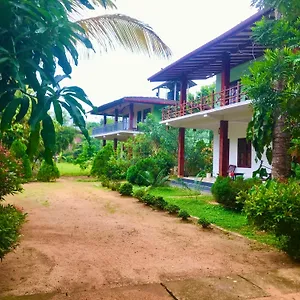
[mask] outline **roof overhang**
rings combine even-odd
[[[97,139],[106,140],[112,140],[116,139],[119,141],[125,141],[127,140],[131,137],[133,137],[139,134],[143,134],[144,133],[137,131],[123,130],[121,131],[117,131],[106,133],[96,134],[91,137],[93,137]]]
[[[169,100],[161,98],[153,97],[140,97],[136,96],[134,97],[124,97],[120,99],[110,102],[98,107],[95,111],[91,111],[90,113],[96,115],[103,115],[105,114],[109,116],[114,116],[114,109],[119,109],[123,108],[129,104],[130,103],[134,103],[142,105],[155,105],[166,106],[178,104],[173,100]],[[119,113],[120,115],[120,110]]]
[[[251,100],[241,102],[237,103],[226,106],[219,107],[204,111],[166,120],[159,122],[162,124],[173,127],[178,128],[183,127],[181,128],[203,129],[207,129],[214,130],[220,127],[220,120],[227,120],[231,123],[237,123],[235,124],[244,123],[249,123],[251,119],[253,114],[251,104]]]
[[[176,83],[176,87],[177,91],[180,91],[181,83],[180,81],[168,81],[166,82],[165,82],[154,88],[151,90],[153,91],[160,88],[174,89]],[[188,88],[191,88],[197,85],[194,81],[190,80],[188,82]]]
[[[273,9],[260,11],[223,34],[183,57],[147,79],[152,82],[167,81],[175,81],[184,78],[190,80],[204,80],[222,72],[222,58],[225,53],[230,53],[231,58],[230,63],[231,68],[260,57],[264,54],[265,47],[255,43],[252,37],[252,28],[257,21],[261,20],[263,16],[270,18],[274,17]]]

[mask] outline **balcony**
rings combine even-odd
[[[98,127],[93,129],[92,134],[93,137],[103,139],[110,140],[117,139],[121,140],[125,140],[131,136],[133,136],[139,133],[140,133],[137,128],[129,129],[129,123],[126,119],[126,121],[123,121],[112,124],[108,124],[104,126]]]
[[[245,93],[242,88],[242,85],[238,84],[229,88],[217,93],[212,93],[211,95],[202,97],[198,99],[181,104],[167,107],[162,110],[162,121],[170,120],[176,118],[193,114],[218,108],[230,106],[238,103],[247,100]]]

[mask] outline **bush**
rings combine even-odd
[[[147,205],[155,205],[156,197],[153,195],[149,194],[145,194],[142,198],[142,202],[146,204]]]
[[[108,179],[109,178],[103,177],[101,179],[101,183],[102,187],[110,188],[110,183]]]
[[[154,202],[155,207],[161,210],[165,210],[165,209],[168,204],[164,199],[163,197],[156,197],[155,200],[155,204]]]
[[[47,182],[54,181],[61,176],[58,169],[55,163],[51,164],[53,165],[46,163],[45,161],[42,163],[37,175],[37,180],[43,182]]]
[[[0,205],[0,259],[2,260],[5,255],[16,247],[20,236],[19,231],[21,226],[25,220],[26,215],[12,205],[8,205],[6,206]]]
[[[260,180],[255,178],[243,179],[241,176],[233,180],[229,177],[222,177],[218,176],[216,182],[212,185],[211,191],[217,202],[223,205],[228,208],[234,209],[240,211],[243,209],[244,204],[247,193],[253,186],[261,184]]]
[[[270,181],[262,185],[253,187],[246,198],[244,210],[249,220],[260,228],[266,230],[273,232],[279,237],[282,242],[283,248],[285,250],[295,259],[300,260],[300,187],[298,182],[294,181],[290,181],[287,183],[281,183],[274,181]]]
[[[179,213],[180,209],[180,207],[176,205],[172,204],[170,204],[166,206],[166,210],[169,211],[170,214],[175,214]]]
[[[133,187],[131,183],[124,183],[122,184],[121,185],[119,191],[121,195],[126,196],[131,196],[133,192]]]
[[[125,160],[121,159],[117,159],[113,156],[112,155],[107,163],[107,170],[105,176],[110,179],[113,180],[121,180],[126,179],[126,173],[129,166],[129,163]]]
[[[112,182],[110,185],[110,187],[112,191],[119,191],[121,184],[120,182]]]
[[[103,176],[107,177],[107,175],[109,172],[109,162],[110,158],[114,155],[114,151],[112,145],[110,144],[108,144],[102,148],[97,154],[95,157],[91,170],[91,175],[101,178]]]
[[[165,177],[170,173],[170,169],[174,166],[173,159],[170,155],[163,152],[158,152],[155,156],[144,158],[139,160],[133,165],[128,168],[126,178],[130,183],[135,184],[142,186],[148,186],[154,183],[158,184],[165,182]]]
[[[147,192],[145,188],[140,188],[136,189],[133,193],[133,197],[137,198],[138,200],[142,201],[142,199],[146,194]]]
[[[185,221],[188,220],[188,219],[190,216],[188,212],[184,210],[180,210],[178,214],[178,217]]]
[[[21,163],[3,146],[0,143],[0,201],[3,200],[5,195],[12,194],[22,191],[21,183],[22,181]]]
[[[202,217],[200,219],[199,217],[198,224],[200,225],[205,229],[210,227],[211,224],[206,218]]]
[[[27,181],[31,179],[32,177],[32,170],[30,161],[28,156],[26,152],[27,148],[25,144],[18,140],[15,140],[12,144],[10,150],[13,155],[22,162],[22,171],[24,180]]]

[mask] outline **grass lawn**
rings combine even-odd
[[[78,166],[80,165],[76,165],[69,163],[61,162],[56,164],[60,172],[60,175],[63,176],[85,176],[89,175],[90,171],[90,169],[83,170]]]
[[[191,215],[197,217],[203,217],[213,224],[214,224],[228,230],[237,232],[249,238],[274,246],[279,246],[278,241],[274,235],[267,233],[257,231],[254,227],[248,224],[246,216],[243,214],[226,209],[220,205],[216,204],[212,195],[204,194],[206,195],[200,195],[196,191],[192,191],[187,189],[182,189],[175,187],[158,187],[150,190],[150,193],[156,196],[162,196],[168,203],[177,205],[182,209],[186,210]]]

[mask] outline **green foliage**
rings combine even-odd
[[[172,127],[168,128],[158,122],[153,115],[148,114],[145,122],[139,124],[139,129],[145,134],[136,136],[133,140],[129,140],[126,144],[126,149],[130,149],[131,151],[127,153],[128,159],[131,159],[132,166],[136,165],[141,160],[148,159],[149,157],[154,158],[160,166],[156,168],[147,169],[143,167],[143,171],[149,171],[152,178],[156,178],[160,170],[164,169],[167,171],[165,175],[177,164],[176,160],[178,148],[178,129]],[[186,145],[185,150],[186,162],[186,172],[191,175],[195,175],[202,169],[208,172],[211,172],[212,164],[212,150],[211,146],[212,136],[212,132],[208,130],[198,130],[186,129]],[[129,174],[127,178],[128,181],[141,185],[148,184],[138,176],[139,171],[132,167]],[[151,171],[155,169],[155,173]],[[141,183],[137,183],[137,181],[141,181]]]
[[[47,182],[54,181],[61,176],[58,169],[55,163],[51,164],[49,164],[45,161],[42,163],[37,175],[37,180],[43,182]]]
[[[106,177],[112,180],[121,180],[126,179],[126,173],[129,166],[129,162],[123,159],[117,158],[113,155],[113,157],[112,155],[107,163],[107,166]]]
[[[188,212],[184,210],[180,210],[178,214],[178,217],[185,221],[188,220],[188,219],[190,216]]]
[[[101,183],[102,187],[110,188],[110,182],[108,178],[106,177],[102,177],[101,179]]]
[[[162,187],[152,188],[149,192],[154,195],[159,196],[163,196],[166,201],[170,204],[176,205],[182,209],[187,211],[192,215],[199,218],[204,218],[211,223],[220,226],[228,230],[237,232],[251,239],[278,247],[278,238],[273,234],[269,232],[262,232],[257,230],[257,228],[250,224],[247,219],[245,214],[235,211],[227,209],[220,205],[215,205],[213,202],[213,196],[205,194],[197,196],[197,199],[193,194],[188,194],[186,190],[175,187],[167,186],[169,187]]]
[[[26,214],[22,213],[23,212],[12,205],[5,205],[7,206],[0,205],[0,259],[2,260],[7,253],[11,251],[17,246],[20,235],[19,230],[21,226],[25,220]]]
[[[119,191],[121,186],[121,183],[116,181],[114,181],[110,183],[110,187],[112,191]]]
[[[254,112],[253,117],[248,127],[247,137],[251,140],[259,160],[266,150],[268,162],[273,164],[272,172],[273,178],[283,179],[290,175],[290,158],[289,149],[291,136],[296,137],[300,136],[299,126],[300,120],[299,115],[300,107],[299,103],[300,95],[300,82],[299,78],[300,68],[300,54],[299,50],[300,36],[299,1],[290,0],[286,1],[274,0],[254,0],[253,3],[258,6],[267,7],[272,7],[281,12],[281,17],[276,10],[276,18],[271,20],[263,19],[257,23],[253,30],[253,35],[256,42],[269,48],[265,52],[264,59],[260,61],[256,61],[250,69],[250,74],[242,79],[245,90],[252,103]]]
[[[91,171],[91,175],[96,176],[99,178],[103,176],[107,177],[107,175],[109,172],[109,162],[110,158],[114,155],[114,151],[112,145],[110,144],[108,144],[100,150],[95,157],[95,159],[94,159]]]
[[[120,188],[119,189],[120,194],[123,196],[131,196],[133,192],[133,187],[131,183],[126,183],[128,182],[121,184]]]
[[[187,151],[185,169],[185,173],[190,176],[194,176],[198,174],[201,170],[205,175],[203,176],[204,178],[207,172],[208,173],[212,173],[212,148],[211,143],[207,143],[203,140],[201,139],[195,142],[191,141],[187,143]]]
[[[171,214],[175,214],[179,213],[180,209],[180,207],[176,205],[172,204],[168,204],[166,207],[166,210]]]
[[[241,177],[236,178],[236,180],[233,180],[229,177],[223,177],[219,176],[216,180],[211,189],[211,191],[216,201],[228,208],[234,209],[239,211],[243,209],[245,198],[247,193],[253,186],[261,183],[261,181],[257,179],[253,178],[248,179],[244,179]]]
[[[200,225],[205,229],[210,227],[211,223],[204,217],[200,217],[198,220],[198,224]]]
[[[153,195],[149,194],[145,194],[142,198],[142,202],[146,204],[146,205],[153,206],[155,205],[156,197]]]
[[[170,173],[170,169],[173,165],[173,158],[165,152],[160,152],[153,156],[138,160],[136,163],[128,168],[127,173],[126,179],[130,182],[141,186],[160,185],[164,184],[168,178],[166,177]]]
[[[146,188],[141,187],[143,188],[138,188],[134,190],[133,195],[133,197],[137,198],[140,201],[142,201],[143,197],[145,196],[147,192]]]
[[[168,204],[163,197],[159,196],[155,198],[155,202],[154,204],[157,209],[161,210],[165,210]]]
[[[62,107],[66,110],[71,116],[84,135],[88,138],[88,133],[85,127],[84,112],[81,102],[93,107],[83,90],[75,86],[61,88],[58,83],[63,79],[70,76],[72,69],[68,56],[72,59],[76,66],[78,62],[77,42],[92,48],[90,41],[86,37],[84,28],[68,19],[70,14],[75,9],[70,0],[59,1],[55,0],[44,1],[38,0],[34,2],[27,0],[17,0],[15,1],[0,1],[0,23],[1,33],[0,37],[1,51],[1,60],[0,64],[1,82],[0,88],[1,102],[0,112],[2,113],[1,124],[1,131],[5,131],[10,128],[13,123],[22,121],[25,115],[29,114],[30,135],[27,153],[31,159],[39,143],[39,137],[42,137],[45,149],[44,154],[46,161],[50,162],[55,151],[55,130],[52,118],[47,114],[52,106],[57,120],[62,125]],[[58,75],[57,65],[61,67]]]
[[[69,145],[71,145],[73,142],[76,135],[76,131],[75,128],[67,126],[59,126],[56,130],[56,142],[55,151],[56,153],[60,153],[68,149]]]
[[[283,249],[287,251],[292,257],[299,260],[300,256],[300,189],[299,182],[295,181],[290,181],[287,183],[280,183],[273,180],[259,186],[253,187],[246,199],[244,210],[249,220],[259,227],[259,228],[273,232],[279,237],[280,237],[283,243]]]
[[[70,161],[71,162],[79,165],[81,169],[85,170],[91,166],[97,153],[99,152],[100,146],[100,141],[97,139],[92,138],[89,143],[86,141],[84,141],[76,145],[74,150],[73,150],[67,154],[65,152],[64,155],[65,159]]]
[[[196,92],[196,95],[190,93],[188,99],[190,101],[194,101],[203,97],[209,96],[210,95],[214,92],[216,91],[216,83],[211,83],[213,84],[201,86],[200,90]]]
[[[22,191],[21,183],[23,174],[22,173],[22,166],[20,162],[0,143],[0,201],[4,200],[4,196],[11,194],[12,195],[18,192]]]
[[[32,177],[32,170],[30,161],[28,156],[26,152],[27,148],[25,144],[18,140],[15,140],[12,144],[10,150],[13,155],[19,160],[22,162],[22,169],[23,177],[25,181],[30,180]]]
[[[146,184],[144,185],[154,187],[158,186],[162,186],[165,185],[169,178],[169,176],[165,176],[165,170],[163,169],[159,171],[159,172],[156,176],[151,172],[150,171],[146,171],[139,173],[139,176],[141,176]]]

